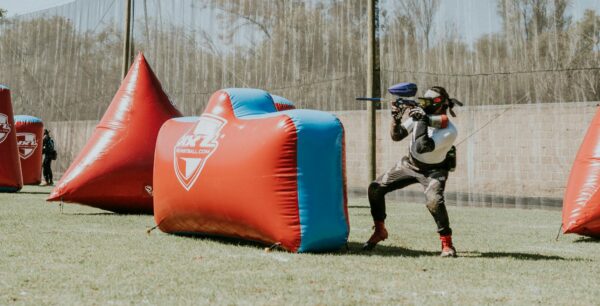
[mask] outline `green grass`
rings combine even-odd
[[[438,258],[439,244],[432,219],[424,205],[388,202],[388,227],[391,237],[369,254],[359,248],[371,233],[371,221],[366,199],[351,199],[350,204],[351,232],[349,250],[331,254],[292,254],[280,251],[266,253],[262,246],[239,242],[174,236],[155,231],[148,235],[145,230],[155,224],[151,216],[117,215],[78,205],[66,205],[62,214],[57,204],[43,201],[50,189],[46,187],[27,187],[19,194],[0,194],[0,304],[207,304],[535,304],[590,305],[600,302],[600,242],[576,236],[562,236],[558,242],[554,239],[560,223],[560,211],[448,207],[459,259]]]

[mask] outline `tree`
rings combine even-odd
[[[13,88],[15,112],[26,113],[39,116],[43,115],[46,120],[51,121],[93,119],[100,117],[119,84],[119,58],[120,44],[119,33],[110,27],[96,34],[78,31],[73,23],[66,18],[56,16],[16,20],[3,30],[0,36],[0,70],[5,75],[11,76],[8,85]],[[52,29],[52,31],[39,31],[39,29]]]
[[[584,13],[583,17],[576,25],[574,30],[576,34],[577,39],[573,53],[569,65],[571,67],[599,67],[600,43],[600,16],[593,10],[588,9]],[[600,96],[600,74],[597,69],[584,73],[575,71],[568,74],[569,79],[574,80],[573,84],[577,89],[576,94],[580,99],[591,100],[598,100]]]
[[[404,12],[408,12],[407,15],[412,17],[413,21],[417,28],[421,33],[424,39],[426,44],[426,48],[429,49],[430,47],[431,32],[435,15],[436,14],[440,4],[439,0],[404,0],[399,3],[402,7]]]

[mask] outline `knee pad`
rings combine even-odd
[[[437,209],[439,205],[444,205],[444,200],[443,195],[440,191],[441,184],[437,181],[433,181],[425,191],[426,201],[426,205],[429,210],[435,210]]]
[[[436,196],[429,198],[431,197],[427,197],[426,207],[431,211],[435,211],[439,210],[440,207],[445,205],[443,199],[443,197],[439,195],[436,195]]]

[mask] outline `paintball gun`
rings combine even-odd
[[[388,92],[393,95],[398,96],[392,103],[395,107],[402,108],[403,106],[410,108],[418,106],[417,102],[413,100],[406,98],[415,96],[417,91],[417,85],[413,83],[403,82],[392,86],[388,88]],[[385,100],[381,98],[375,98],[359,97],[355,100],[362,101],[366,101],[381,102]]]
[[[394,118],[397,120],[401,118],[405,110],[409,108],[418,107],[425,109],[433,103],[431,98],[417,98],[417,101],[410,99],[406,99],[409,97],[415,97],[417,90],[417,85],[414,83],[404,82],[392,86],[387,89],[389,93],[398,97],[391,104],[400,110],[398,113],[393,113]],[[449,111],[452,116],[457,117],[453,110],[454,105],[463,106],[463,103],[454,98],[450,98],[448,103],[449,107]],[[375,98],[359,97],[355,100],[381,102],[385,99],[379,98]]]
[[[393,102],[392,100],[392,105],[399,109],[398,113],[393,111],[393,116],[395,120],[400,120],[404,112],[407,108],[411,108],[419,106],[419,105],[416,101],[406,98],[415,96],[418,88],[415,83],[404,82],[392,86],[388,88],[388,92],[393,95],[398,96]],[[381,98],[377,98],[359,97],[355,100],[362,101],[369,101],[380,102],[385,100]]]

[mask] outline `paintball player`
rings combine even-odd
[[[43,175],[47,186],[48,185],[53,185],[53,175],[51,167],[51,162],[56,159],[57,152],[56,152],[54,144],[54,140],[51,138],[49,130],[45,129],[44,132],[43,142],[42,153],[44,157],[42,165],[43,169]]]
[[[391,169],[386,172],[371,183],[368,189],[368,194],[375,231],[370,238],[364,245],[363,249],[370,250],[389,236],[384,223],[386,216],[385,195],[389,192],[417,183],[423,186],[426,199],[426,206],[435,220],[442,245],[441,257],[456,257],[456,252],[451,239],[452,231],[449,224],[449,220],[444,201],[444,191],[449,171],[455,167],[455,150],[453,144],[457,136],[457,131],[454,125],[448,120],[447,111],[455,116],[452,109],[456,100],[450,98],[444,87],[434,86],[427,90],[423,97],[418,99],[419,107],[413,107],[408,110],[408,117],[405,121],[401,122],[406,107],[402,105],[400,107],[392,105],[392,110],[391,138],[395,141],[399,141],[412,134],[409,145],[409,154],[405,156]]]

